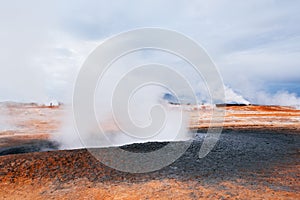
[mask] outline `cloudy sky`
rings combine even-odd
[[[101,1],[97,0],[87,1],[72,0],[60,1],[56,0],[42,1],[2,0],[0,8],[0,101],[31,101],[42,102],[52,99],[67,101],[71,98],[74,81],[82,63],[92,50],[96,48],[104,39],[120,32],[142,27],[160,27],[178,31],[192,38],[204,47],[217,66],[226,84],[253,102],[264,103],[262,99],[272,99],[277,98],[282,101],[287,98],[293,98],[293,102],[298,101],[300,94],[300,11],[300,2],[296,0],[284,1],[275,0],[229,1],[184,1],[168,0],[111,1]]]

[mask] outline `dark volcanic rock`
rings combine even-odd
[[[57,151],[4,156],[0,157],[0,181],[5,181],[9,180],[13,181],[24,178],[34,180],[49,179],[56,183],[67,182],[81,178],[85,178],[93,182],[142,182],[146,180],[161,180],[165,178],[174,178],[182,180],[186,180],[191,179],[201,181],[203,184],[208,183],[215,183],[225,180],[233,180],[242,177],[250,182],[253,181],[253,185],[264,177],[259,175],[260,171],[272,171],[274,166],[283,165],[292,167],[300,164],[299,156],[300,142],[300,136],[295,134],[249,133],[242,133],[232,132],[223,134],[215,147],[205,158],[201,159],[198,156],[198,152],[201,146],[204,135],[199,133],[196,139],[182,157],[172,164],[158,171],[144,174],[132,174],[118,171],[110,168],[101,163],[96,159],[86,150]],[[142,149],[150,150],[160,148],[167,143],[144,143],[146,144],[132,145],[121,147],[124,149],[129,148],[132,152],[136,146],[138,152]],[[124,161],[118,160],[121,164]]]
[[[2,156],[12,154],[21,154],[25,153],[38,152],[50,150],[56,150],[59,148],[59,144],[58,143],[54,141],[44,140],[31,140],[33,141],[23,143],[23,144],[8,146],[10,147],[4,147],[0,148],[0,156]]]
[[[160,149],[170,143],[168,142],[149,142],[145,143],[139,143],[135,144],[125,145],[121,147],[120,148],[127,151],[131,152],[142,153],[151,152]]]

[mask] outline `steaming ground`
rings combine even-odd
[[[11,199],[80,199],[84,198],[109,199],[133,199],[161,198],[190,199],[210,198],[221,199],[269,199],[275,197],[282,199],[299,199],[299,175],[300,165],[299,161],[300,141],[300,111],[288,107],[268,106],[235,106],[227,107],[223,132],[219,141],[210,153],[204,159],[199,159],[198,154],[209,123],[210,107],[202,105],[201,109],[191,106],[184,108],[191,114],[190,129],[198,132],[190,148],[173,164],[155,172],[144,174],[128,174],[111,169],[100,163],[86,149],[58,150],[61,146],[52,137],[59,134],[61,129],[59,123],[65,113],[65,107],[51,107],[32,105],[11,105],[6,108],[10,116],[11,129],[1,131],[0,138],[0,193],[0,197]],[[168,142],[149,142],[151,143],[133,144],[120,147],[128,151],[139,152],[152,151],[166,145]],[[165,155],[161,155],[158,161],[163,160]],[[120,164],[123,158],[119,158]],[[201,117],[197,116],[198,111]]]
[[[249,199],[253,198],[264,199],[271,197],[276,197],[280,199],[298,199],[300,190],[298,186],[300,138],[299,134],[276,133],[267,131],[242,132],[238,131],[228,131],[223,134],[214,149],[204,159],[199,159],[198,154],[203,138],[201,133],[197,134],[196,139],[182,157],[169,166],[155,172],[144,174],[132,174],[120,172],[107,167],[100,163],[85,150],[56,151],[39,153],[4,156],[0,157],[0,184],[1,188],[0,195],[6,197],[29,199],[44,198],[81,198],[85,197],[104,198],[134,198],[140,199],[151,198],[171,198],[182,199],[217,198],[237,198]],[[140,152],[151,151],[162,147],[166,143],[144,143],[121,147],[127,151]],[[165,154],[155,162],[162,160]],[[122,158],[118,162],[123,163]]]
[[[28,104],[2,104],[0,116],[4,116],[8,126],[1,130],[0,135],[0,154],[4,155],[9,154],[51,150],[64,149],[79,149],[85,147],[73,130],[67,130],[61,127],[61,122],[68,110],[65,106],[57,107],[51,107]],[[224,130],[242,130],[240,131],[248,130],[250,133],[254,131],[269,130],[275,134],[278,132],[287,134],[297,132],[300,127],[300,111],[288,107],[268,106],[249,106],[237,107],[233,106],[227,108],[224,125]],[[182,108],[190,115],[190,121],[188,125],[189,129],[194,131],[187,131],[188,137],[182,138],[174,141],[180,141],[189,140],[195,138],[192,132],[203,130],[204,133],[210,125],[211,106],[201,106],[199,107],[187,106]],[[120,146],[135,143],[141,143],[150,142],[147,140],[142,140],[138,139],[129,141],[131,138],[123,133],[112,131],[109,139],[113,140],[110,144],[103,147],[112,146]],[[169,126],[166,130],[168,133],[166,138],[155,138],[150,141],[154,142],[158,141],[161,142],[174,140],[174,129],[171,125],[179,119],[171,119]],[[176,105],[172,105],[169,109],[171,110],[178,109]],[[198,132],[198,137],[202,136]]]

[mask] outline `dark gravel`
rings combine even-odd
[[[216,184],[220,181],[229,180],[235,180],[241,178],[250,182],[254,185],[258,181],[270,176],[276,167],[280,166],[293,168],[295,166],[300,164],[300,135],[284,133],[259,132],[245,133],[231,131],[223,133],[217,144],[211,152],[204,158],[200,159],[198,153],[203,140],[203,134],[198,133],[196,139],[182,157],[172,164],[160,170],[154,172],[143,174],[132,174],[118,171],[105,166],[99,162],[86,150],[56,151],[40,153],[34,153],[19,155],[0,156],[0,182],[9,180],[14,181],[20,177],[36,180],[47,178],[59,183],[71,181],[80,178],[86,178],[93,182],[103,182],[107,181],[114,182],[141,182],[154,179],[159,180],[166,178],[174,178],[184,180],[196,180],[204,184]],[[122,149],[138,152],[148,152],[162,147],[168,143],[147,143],[123,146]],[[289,189],[286,185],[271,185],[275,188],[277,187]],[[299,177],[299,174],[294,175]]]
[[[55,142],[56,141],[43,140],[35,139],[37,140],[33,140],[26,142],[22,142],[21,144],[8,146],[9,147],[4,147],[0,148],[0,156],[8,155],[13,154],[19,154],[36,152],[40,152],[44,151],[55,150],[59,149],[59,143]]]

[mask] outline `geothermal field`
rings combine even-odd
[[[64,117],[67,111],[66,106],[41,106],[34,104],[23,104],[7,102],[0,105],[0,199],[162,199],[199,199],[203,198],[214,199],[300,199],[300,110],[291,107],[248,105],[218,105],[218,107],[226,110],[222,133],[219,140],[210,153],[205,158],[199,158],[198,153],[210,123],[211,107],[186,105],[184,109],[190,116],[189,127],[190,131],[196,133],[191,146],[179,159],[172,164],[160,170],[154,172],[138,174],[126,173],[107,167],[96,159],[85,148],[65,149],[58,136],[64,133]],[[151,142],[140,144],[134,144],[123,146],[125,150],[135,152],[150,151],[158,149],[167,144],[167,142]],[[175,107],[180,105],[169,105]]]

